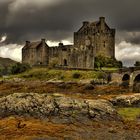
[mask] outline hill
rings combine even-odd
[[[7,67],[16,63],[18,62],[16,61],[15,61],[9,58],[4,58],[0,57],[0,67]]]

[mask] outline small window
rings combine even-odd
[[[64,59],[64,66],[67,66],[67,61],[68,60]]]
[[[67,49],[65,48],[63,48],[62,51],[67,51]]]
[[[104,40],[104,48],[106,46],[106,42]]]

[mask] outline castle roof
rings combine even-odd
[[[107,25],[105,21],[105,17],[100,17],[99,20],[94,22],[84,21],[82,27],[76,32],[82,32],[86,29],[88,28],[91,29],[95,29],[101,26],[99,25],[102,23],[104,23],[107,28],[110,29],[108,25]]]
[[[38,47],[42,42],[40,41],[36,41],[38,42],[31,42],[30,44],[30,48],[34,48],[33,49]]]
[[[46,39],[42,39],[41,41],[32,42],[28,41],[26,41],[26,43],[23,49],[29,48],[34,49],[41,45],[43,42],[46,43],[45,40]]]

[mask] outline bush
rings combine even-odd
[[[58,66],[58,59],[56,58],[52,58],[49,63],[48,68],[56,68],[54,67]]]
[[[140,61],[136,61],[134,65],[136,67],[140,67]]]
[[[102,72],[100,72],[99,74],[98,72],[97,79],[106,79],[106,74]]]
[[[76,72],[77,73],[73,73],[72,77],[76,79],[80,78],[81,76],[81,74]]]
[[[31,68],[30,65],[26,64],[17,63],[13,65],[9,68],[9,73],[12,74],[16,74],[24,72],[30,69]]]
[[[120,61],[115,60],[117,59],[102,56],[102,55],[95,57],[95,68],[109,67],[113,67],[120,68],[122,67],[122,62]]]

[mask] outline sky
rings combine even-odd
[[[59,42],[63,42],[66,44],[73,42],[73,32],[78,30],[81,26],[83,21],[97,21],[103,15],[106,19],[107,24],[111,27],[116,29],[116,59],[123,61],[124,65],[129,66],[133,65],[134,61],[140,61],[140,8],[139,10],[140,0],[115,0],[117,1],[109,0],[0,0],[0,57],[9,57],[17,61],[21,61],[21,50],[26,40],[34,41],[39,40],[42,38],[46,38],[48,44],[51,45],[55,44]]]

